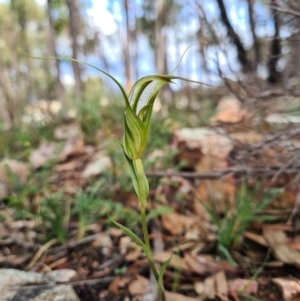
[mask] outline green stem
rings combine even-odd
[[[160,294],[161,301],[166,301],[165,292],[163,291],[161,291]]]
[[[148,230],[147,226],[146,215],[146,209],[144,206],[140,206],[140,210],[142,229],[143,233],[144,241],[148,248],[151,250],[151,249]],[[159,277],[158,272],[155,265],[153,258],[148,258],[150,268],[157,282]],[[159,291],[161,301],[166,301],[165,292],[163,291]],[[146,204],[146,202],[140,202],[140,204]]]
[[[79,220],[79,226],[78,239],[80,239],[84,238],[85,233],[86,229],[86,214],[84,213],[85,214],[81,214]]]
[[[146,211],[144,207],[145,206],[141,206],[140,208],[140,212],[142,228],[144,239],[144,241],[148,248],[151,249],[150,246],[149,234],[148,231],[146,217]],[[142,201],[141,204],[143,204]]]

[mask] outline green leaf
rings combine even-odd
[[[234,266],[237,266],[237,263],[235,262],[227,248],[226,249],[223,245],[219,244],[218,247],[219,250],[224,256],[228,261],[228,262]]]
[[[121,84],[117,81],[117,79],[113,77],[113,76],[101,69],[96,67],[93,65],[80,60],[67,57],[54,57],[56,56],[41,57],[33,56],[26,53],[19,48],[17,49],[29,58],[40,59],[51,59],[69,61],[76,62],[90,67],[104,74],[113,80],[116,84],[120,90],[124,98],[126,104],[127,103],[129,106],[129,102],[125,91]]]
[[[149,186],[148,181],[145,175],[141,159],[135,160],[134,161],[129,158],[126,154],[124,150],[123,145],[121,145],[123,149],[125,157],[127,161],[129,168],[130,175],[132,180],[135,191],[139,199],[140,203],[142,207],[146,205],[146,201],[148,196],[149,190]]]
[[[170,258],[163,262],[160,268],[158,277],[157,286],[158,284],[158,289],[161,293],[162,292],[164,291],[163,278],[164,273],[172,258],[172,255]]]
[[[153,261],[152,257],[152,253],[151,251],[141,239],[134,233],[131,230],[119,223],[110,218],[110,219],[113,224],[119,228],[127,235],[138,245],[140,246],[145,253],[146,256],[149,261]]]
[[[134,160],[133,163],[134,170],[138,181],[139,191],[138,196],[140,203],[140,204],[143,209],[146,205],[146,201],[149,193],[149,184],[147,179],[145,175],[143,165],[141,159],[137,159],[139,160]]]
[[[198,42],[195,42],[193,43],[185,49],[185,50],[181,56],[177,64],[174,68],[169,74],[170,75],[174,73],[179,66],[181,62],[183,59],[183,58],[188,50],[194,45]]]
[[[124,147],[121,143],[121,146],[123,150],[125,157],[129,167],[129,171],[132,181],[134,188],[136,192],[136,194],[138,194],[139,186],[138,181],[134,168],[132,160],[128,157],[124,149]]]

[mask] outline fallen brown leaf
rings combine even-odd
[[[178,235],[182,233],[184,229],[184,225],[183,222],[182,222],[179,214],[175,212],[173,212],[166,214],[162,215],[161,220],[162,226],[173,235]]]
[[[83,153],[84,147],[84,142],[83,137],[79,136],[81,137],[72,137],[67,140],[62,151],[59,155],[60,162],[61,161],[63,161],[67,159],[68,157],[77,155]]]
[[[229,283],[229,291],[231,294],[235,294],[235,295],[239,293],[243,293],[251,295],[256,295],[258,290],[258,284],[256,280],[243,279],[237,278],[230,282]]]
[[[41,141],[41,142],[38,148],[32,151],[30,156],[29,161],[31,165],[34,169],[37,169],[43,166],[48,162],[56,158],[58,149],[58,145],[56,143],[52,142],[45,141]]]
[[[219,271],[215,276],[215,277],[216,295],[219,300],[224,301],[228,301],[228,296],[227,298],[228,291],[228,287],[226,277],[224,271]]]
[[[130,282],[128,286],[128,292],[138,300],[141,300],[145,293],[148,285],[149,284],[149,280],[144,277],[137,275],[135,279],[131,281]]]
[[[231,265],[227,262],[215,262],[211,256],[207,256],[201,255],[195,256],[189,253],[185,253],[184,256],[184,260],[190,268],[191,271],[197,274],[202,276],[206,276],[211,275],[220,271],[225,271],[230,274],[236,274],[237,270],[234,266]]]
[[[149,282],[149,280],[143,277],[138,275],[137,277],[128,284],[128,290],[130,294],[134,296],[137,300],[141,300],[144,298],[141,298],[145,295]],[[197,297],[195,298],[182,295],[182,294],[166,291],[165,290],[166,300],[169,301],[200,301],[202,300]]]
[[[228,287],[225,274],[223,271],[217,272],[214,276],[208,277],[204,280],[204,290],[203,294],[204,298],[211,299],[216,299],[224,301],[228,301],[228,296],[227,298],[228,291]]]
[[[127,284],[133,279],[133,277],[128,275],[123,275],[125,276],[119,276],[115,278],[112,282],[109,287],[109,291],[113,293],[114,295],[118,295],[120,294],[120,290],[124,289]]]
[[[291,301],[291,300],[295,301],[299,301],[300,299],[300,281],[295,279],[294,280],[288,279],[277,278],[273,278],[272,280],[280,289],[282,293],[284,300],[285,301]]]
[[[290,264],[295,264],[300,265],[300,250],[296,248],[294,248],[292,244],[290,245],[289,239],[284,231],[272,226],[264,226],[263,229],[263,235],[273,252],[277,259],[278,259],[285,263]]]
[[[243,233],[244,237],[245,237],[263,246],[268,247],[268,244],[265,238],[261,235],[253,233],[246,231]]]

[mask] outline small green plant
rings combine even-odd
[[[80,189],[77,193],[72,211],[72,215],[75,214],[78,218],[79,225],[78,238],[80,239],[84,237],[87,226],[95,221],[99,218],[106,218],[108,214],[114,219],[118,220],[122,220],[126,226],[130,228],[134,228],[137,224],[138,215],[137,215],[136,211],[129,209],[125,208],[122,204],[113,201],[100,198],[97,195],[97,190],[95,189],[89,192],[85,192]],[[106,219],[108,225],[112,224],[111,219]]]
[[[71,205],[69,201],[64,199],[62,191],[59,191],[49,196],[45,197],[42,201],[40,211],[41,223],[45,230],[47,234],[47,238],[53,237],[53,234],[59,243],[63,243],[67,240],[67,230],[69,221],[70,213],[70,205]]]
[[[260,185],[257,185],[251,190],[247,184],[244,181],[236,196],[234,205],[226,211],[225,215],[222,219],[217,215],[211,207],[205,207],[217,228],[218,244],[218,250],[228,259],[233,263],[233,260],[228,249],[237,247],[242,237],[243,232],[248,229],[249,225],[253,222],[258,221],[270,221],[274,220],[274,216],[260,215],[260,211],[262,210],[274,200],[280,191],[279,189],[269,189],[263,192],[260,189]]]
[[[176,67],[169,75],[152,75],[141,78],[134,85],[127,96],[125,90],[119,82],[110,74],[90,64],[74,59],[67,59],[67,60],[79,62],[91,67],[99,71],[109,77],[118,87],[123,97],[125,105],[124,116],[124,134],[122,143],[120,143],[129,167],[130,174],[134,189],[139,200],[139,204],[140,216],[144,241],[143,241],[134,233],[129,229],[121,224],[114,221],[112,222],[121,229],[137,244],[142,248],[147,258],[151,270],[156,280],[161,301],[166,301],[163,283],[163,274],[169,263],[171,258],[163,262],[159,270],[156,268],[151,249],[147,225],[146,210],[149,187],[148,181],[145,174],[142,160],[142,156],[145,150],[149,136],[154,102],[158,94],[164,85],[170,83],[177,79],[199,84],[199,82],[191,80],[181,77],[172,75],[180,63],[187,49],[184,53]],[[62,58],[52,57],[54,59],[60,59]],[[46,58],[37,58],[41,60]]]
[[[57,121],[48,122],[45,124],[22,124],[14,127],[8,130],[1,127],[1,120],[0,123],[0,133],[1,137],[0,152],[0,157],[18,159],[16,160],[24,159],[28,158],[32,149],[38,145],[40,141],[44,139],[49,140],[53,139],[53,128],[59,123],[58,119]]]
[[[151,250],[147,226],[146,209],[149,187],[148,181],[145,175],[142,161],[142,157],[148,140],[153,107],[154,102],[158,93],[163,86],[175,79],[189,80],[180,77],[169,75],[156,75],[144,77],[136,82],[127,96],[122,86],[111,76],[106,73],[117,84],[121,91],[125,102],[124,123],[124,136],[121,145],[128,164],[130,173],[134,188],[139,200],[140,213],[144,242],[139,239],[132,231],[120,224],[115,222],[114,223],[133,239],[137,244],[141,246],[146,255],[152,272],[157,282],[158,290],[162,301],[166,300],[164,291],[163,280],[163,275],[166,268],[169,263],[171,258],[165,261],[161,266],[160,271],[156,268]]]
[[[80,103],[78,108],[77,109],[77,115],[81,129],[82,129],[88,141],[92,140],[93,137],[96,131],[100,128],[101,122],[101,118],[99,117],[100,107],[99,97],[95,97],[91,96],[90,98],[85,100]]]
[[[85,234],[86,228],[88,226],[88,222],[92,224],[95,218],[95,217],[90,215],[92,211],[93,213],[95,209],[98,204],[95,201],[94,195],[93,194],[85,193],[81,188],[77,193],[75,199],[74,207],[72,209],[72,214],[74,214],[78,216],[79,229],[78,234],[78,239],[82,239],[83,238]]]

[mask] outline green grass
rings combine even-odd
[[[78,234],[80,238],[84,237],[86,227],[94,222],[98,219],[104,219],[107,226],[112,226],[111,220],[107,218],[109,216],[114,219],[120,221],[128,227],[133,228],[137,225],[139,217],[136,211],[125,207],[120,203],[112,200],[106,199],[102,199],[99,193],[99,187],[95,187],[89,192],[85,192],[81,189],[78,191],[73,204],[71,214],[76,217],[78,221],[79,229]]]
[[[41,221],[41,226],[45,231],[47,240],[52,238],[56,238],[59,243],[63,243],[67,240],[69,220],[70,216],[70,201],[64,197],[62,190],[57,192],[45,197],[44,198],[41,203],[41,206],[39,214]]]
[[[18,126],[9,130],[5,130],[0,126],[1,143],[0,146],[0,158],[10,158],[20,160],[26,160],[28,159],[32,149],[38,146],[41,140],[54,140],[54,135],[53,133],[54,127],[60,123],[60,121],[55,121],[55,122],[42,125],[40,124],[21,124]]]
[[[226,209],[224,217],[218,216],[211,207],[205,206],[213,222],[217,228],[218,245],[218,249],[228,260],[232,261],[229,250],[238,247],[242,237],[243,232],[248,229],[251,223],[258,221],[264,222],[273,221],[275,217],[271,216],[261,215],[260,212],[274,200],[281,190],[277,189],[269,189],[265,191],[261,191],[259,183],[254,188],[250,188],[244,181],[236,196],[233,207]]]

